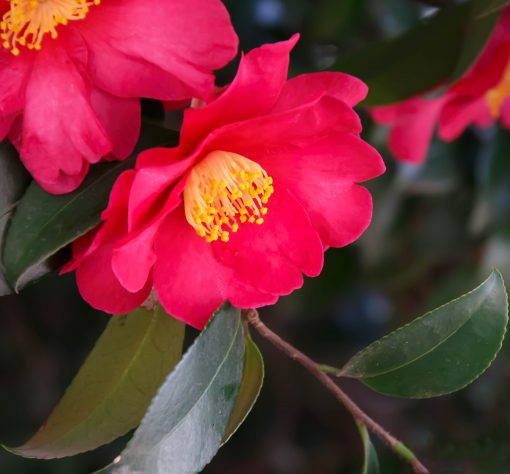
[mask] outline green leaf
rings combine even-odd
[[[367,429],[365,425],[361,423],[357,423],[358,428],[362,439],[364,451],[364,460],[362,469],[361,474],[379,474],[380,472],[379,462],[378,460],[377,453],[372,443]]]
[[[510,0],[472,0],[469,4],[469,9],[465,26],[461,51],[456,67],[450,79],[452,82],[458,79],[465,73],[478,57],[483,48],[487,43],[503,8]]]
[[[17,202],[30,182],[30,176],[23,166],[14,147],[6,141],[0,142],[0,248],[3,248],[5,234],[11,218],[12,213],[15,207]],[[0,271],[0,296],[10,294],[12,290],[6,279],[2,268]]]
[[[200,472],[216,453],[220,446],[236,400],[243,373],[243,365],[245,344],[239,309],[229,307],[220,310],[187,352],[181,361],[162,386],[129,444],[113,464],[99,472],[123,474],[136,473],[162,473],[183,474]]]
[[[478,56],[486,43],[501,11],[501,7],[507,0],[473,0],[445,8],[418,26],[395,38],[370,45],[338,60],[330,69],[353,74],[366,82],[369,87],[369,94],[363,105],[374,106],[397,102],[431,90],[439,85],[462,76]]]
[[[427,398],[454,392],[471,383],[487,369],[500,349],[504,338],[508,317],[507,295],[501,274],[497,271],[493,271],[487,280],[474,290],[430,312],[373,343],[353,357],[337,375],[355,378],[374,390],[387,395],[412,398]]]
[[[15,453],[27,457],[48,459],[68,456],[94,449],[123,435],[138,425],[151,401],[163,381],[181,358],[185,325],[167,314],[158,305],[153,312],[140,308],[127,315],[112,317],[101,337],[58,405],[40,430],[23,446],[10,450]]]
[[[262,356],[258,348],[248,334],[245,339],[245,353],[243,377],[235,405],[223,438],[223,443],[226,443],[237,430],[244,421],[253,407],[260,393],[264,378],[264,364]]]
[[[136,149],[130,158],[120,162],[99,164],[93,167],[82,185],[74,192],[64,195],[52,195],[45,192],[34,181],[29,187],[16,209],[6,236],[5,246],[3,252],[3,262],[7,279],[17,292],[32,278],[29,271],[99,223],[101,211],[106,208],[110,191],[116,179],[124,170],[133,167],[137,154],[144,149],[165,144],[176,144],[176,133],[161,127],[145,125],[142,130],[141,137]]]

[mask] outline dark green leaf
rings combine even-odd
[[[133,166],[137,154],[144,149],[165,144],[175,144],[176,139],[175,132],[152,125],[143,128],[140,140],[135,151],[131,157],[121,162],[99,164],[93,167],[83,184],[74,192],[64,195],[52,195],[45,192],[33,181],[17,206],[7,233],[3,253],[3,262],[7,279],[17,292],[27,281],[26,275],[30,269],[39,264],[99,223],[102,210],[106,207],[110,191],[120,173]]]
[[[430,312],[373,343],[356,355],[344,366],[339,375],[358,379],[366,385],[379,392],[388,395],[412,398],[427,398],[457,391],[472,382],[486,370],[493,360],[501,347],[506,329],[508,314],[507,296],[503,280],[499,272],[494,271],[487,280],[474,290]]]
[[[374,106],[397,102],[430,90],[439,85],[455,79],[462,75],[478,56],[485,45],[500,13],[502,0],[473,0],[445,8],[431,18],[424,20],[422,24],[395,38],[385,41],[379,42],[340,58],[330,69],[350,73],[364,80],[369,86],[369,95],[364,104],[368,106]]]
[[[509,0],[472,0],[469,5],[469,10],[463,36],[463,41],[459,58],[450,80],[453,81],[461,77],[469,68],[477,58],[483,48],[487,43],[490,36],[496,24],[502,9]]]
[[[264,364],[262,356],[258,348],[251,338],[247,335],[245,339],[245,355],[243,376],[238,396],[227,427],[225,431],[223,443],[227,442],[230,438],[244,421],[254,405],[260,393],[264,378]]]
[[[361,474],[379,474],[380,472],[379,462],[378,460],[377,453],[370,439],[369,434],[365,425],[359,422],[357,425],[362,439],[364,451],[364,460],[362,469]]]
[[[221,309],[187,352],[181,361],[162,386],[129,444],[113,464],[100,472],[123,474],[145,473],[158,474],[184,474],[200,472],[216,453],[220,446],[236,400],[243,373],[243,364],[245,344],[239,310],[231,307],[225,309]]]
[[[69,456],[96,448],[121,436],[138,425],[160,385],[181,357],[185,325],[166,314],[159,305],[153,312],[140,308],[127,315],[112,317],[104,332],[62,399],[41,429],[24,445],[11,451],[22,456],[47,459]]]
[[[13,147],[6,141],[0,143],[0,248],[3,248],[4,235],[17,201],[21,196],[28,185],[30,181],[30,177],[20,161],[18,155]],[[12,292],[10,286],[4,276],[3,268],[0,272],[0,296],[8,294]]]

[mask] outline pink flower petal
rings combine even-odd
[[[167,311],[175,317],[199,329],[203,329],[206,323],[220,304],[227,300],[236,306],[242,308],[258,307],[275,303],[279,296],[262,292],[239,280],[232,270],[218,260],[213,250],[213,246],[197,235],[194,230],[186,221],[182,208],[169,215],[160,228],[155,242],[156,262],[153,272],[155,289],[160,301]]]
[[[3,139],[7,134],[10,126],[16,115],[22,112],[25,101],[25,89],[31,69],[34,55],[29,51],[16,57],[6,50],[1,48],[0,53],[0,84],[2,85],[0,89],[0,109],[1,113],[0,124],[0,139]]]
[[[237,37],[233,29],[226,9],[219,0],[174,0],[170,1],[150,0],[110,0],[101,4],[99,8],[91,8],[86,20],[75,24],[87,42],[90,52],[90,71],[102,88],[115,95],[127,97],[151,97],[163,100],[179,100],[196,96],[206,99],[212,91],[214,79],[211,70],[222,67],[235,56],[237,49]]]
[[[141,121],[141,116],[140,103],[139,99],[126,99],[114,96],[97,88],[93,88],[90,97],[91,105],[100,121],[104,127],[112,144],[112,154],[115,159],[124,159],[132,152],[137,142],[139,136]]]
[[[162,224],[167,216],[179,206],[182,202],[181,196],[184,183],[183,179],[179,184],[174,187],[167,198],[161,209],[154,218],[151,219],[144,215],[147,223],[138,230],[129,232],[126,237],[122,239],[118,242],[114,251],[112,264],[114,272],[119,280],[125,288],[132,292],[139,291],[144,285],[156,260],[156,256],[154,250],[154,240],[159,228]]]
[[[111,265],[114,273],[117,279],[125,289],[131,292],[138,292],[145,286],[150,275],[151,270],[156,260],[156,256],[153,249],[154,236],[159,228],[155,225],[149,225],[134,235],[130,235],[129,241],[117,245],[113,252]]]
[[[158,209],[157,203],[162,207],[165,201],[164,192],[171,193],[170,189],[183,175],[193,162],[189,158],[178,161],[172,162],[164,166],[144,167],[137,169],[129,200],[129,204],[128,227],[130,231],[142,225],[143,221],[151,218]],[[158,149],[163,152],[163,155],[171,157],[176,156],[173,154],[164,153],[162,149]]]
[[[119,282],[113,272],[111,264],[113,244],[109,244],[100,247],[78,266],[76,270],[76,278],[80,293],[85,300],[92,306],[97,309],[113,314],[119,314],[128,312],[133,310],[142,304],[148,297],[152,287],[152,279],[148,279],[144,287],[139,291],[135,293],[128,292]]]
[[[303,74],[288,80],[283,89],[273,112],[287,110],[302,106],[304,104],[313,101],[322,96],[326,95],[342,101],[350,107],[355,106],[366,97],[369,88],[359,79],[351,75],[335,72],[321,72],[319,73]]]
[[[225,126],[210,134],[203,147],[209,150],[220,149],[235,152],[249,158],[271,154],[278,150],[297,151],[320,138],[333,133],[351,133],[358,134],[361,130],[361,123],[356,113],[344,103],[331,97],[325,96],[315,101],[294,109],[251,119]]]
[[[372,211],[372,204],[369,191],[353,183],[375,178],[384,172],[385,167],[378,152],[358,137],[350,134],[337,134],[309,144],[305,147],[291,150],[274,150],[270,153],[259,153],[252,156],[271,176],[281,182],[306,209],[325,246],[341,247],[351,243],[359,237],[370,223]]]
[[[90,105],[88,87],[86,81],[64,49],[56,45],[52,48],[47,47],[38,52],[26,91],[26,104],[23,117],[21,155],[24,164],[43,188],[52,193],[63,193],[74,189],[83,179],[88,168],[88,163],[94,163],[111,151],[111,144],[104,128]]]
[[[289,53],[299,39],[297,35],[288,41],[262,46],[251,51],[242,57],[236,77],[218,98],[201,108],[185,110],[185,117],[181,134],[184,149],[197,145],[210,129],[252,117],[268,111],[275,104],[284,85],[286,80],[289,61]]]
[[[237,233],[231,233],[229,242],[213,242],[214,252],[224,264],[232,268],[241,280],[263,292],[281,295],[288,294],[303,285],[303,273],[309,276],[315,276],[319,274],[323,264],[323,248],[320,239],[303,207],[276,181],[275,190],[268,205],[269,210],[262,225],[250,224],[241,224]]]
[[[389,123],[394,120],[390,133],[389,144],[389,148],[396,158],[405,161],[417,164],[423,162],[426,157],[439,116],[446,97],[439,97],[439,98],[428,100],[417,98],[411,99],[396,105],[380,107],[372,110],[372,115],[375,121],[381,123]]]
[[[155,249],[157,260],[153,271],[154,277],[154,286],[160,302],[170,314],[201,330],[207,321],[220,304],[227,299],[227,290],[231,275],[229,270],[214,257],[212,246],[196,234],[194,230],[187,222],[182,211],[178,211],[171,214],[161,226],[155,241]]]
[[[501,109],[501,122],[503,126],[507,129],[510,129],[510,99],[507,99],[503,104],[502,108]]]
[[[111,191],[107,208],[103,211],[102,215],[103,223],[73,242],[73,259],[67,264],[63,268],[60,273],[66,273],[76,268],[89,256],[101,246],[116,240],[126,229],[127,204],[135,170],[127,170],[118,177]]]
[[[451,141],[459,137],[467,127],[473,124],[483,127],[489,126],[494,122],[494,118],[490,114],[490,110],[484,97],[483,96],[475,100],[471,98],[460,97],[455,100],[449,101],[442,109],[439,121],[439,137],[446,141]]]

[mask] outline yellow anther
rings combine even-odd
[[[192,169],[184,189],[184,202],[186,219],[191,226],[195,228],[197,234],[209,242],[217,241],[228,242],[230,238],[230,232],[236,233],[239,229],[239,225],[247,222],[261,224],[265,221],[261,216],[267,214],[268,208],[264,206],[268,201],[274,191],[272,185],[273,181],[261,166],[245,157],[234,153],[221,151],[215,151],[210,153],[204,158]]]
[[[505,101],[510,98],[510,59],[505,70],[501,79],[497,86],[489,90],[485,95],[485,99],[489,108],[491,114],[494,119],[499,118],[501,113],[501,109]]]
[[[10,0],[10,8],[3,16],[0,26],[2,43],[3,47],[10,50],[13,55],[20,55],[20,50],[18,46],[23,46],[31,50],[40,50],[44,38],[48,33],[52,39],[56,39],[58,35],[57,27],[61,25],[65,26],[70,21],[75,21],[84,19],[89,11],[89,6],[100,5],[102,0]]]

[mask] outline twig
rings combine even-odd
[[[271,330],[261,321],[256,310],[251,309],[244,312],[248,321],[259,333],[263,337],[284,353],[304,367],[330,391],[336,397],[339,402],[343,404],[352,415],[356,421],[362,423],[371,431],[375,434],[393,450],[410,463],[415,474],[429,474],[428,470],[407,447],[371,418],[341,389],[339,388],[327,374],[322,371],[320,366],[307,356],[292,346]]]

